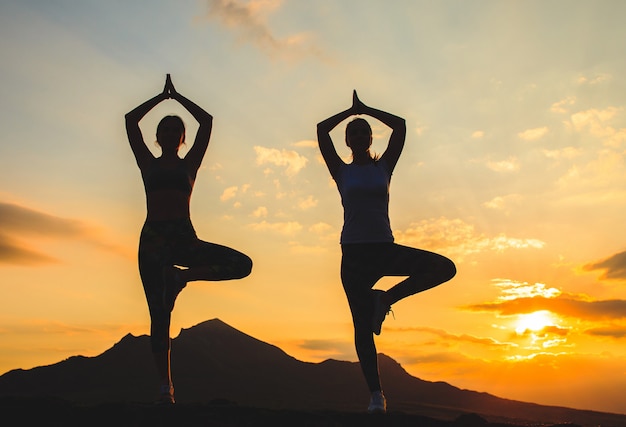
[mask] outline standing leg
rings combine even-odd
[[[164,304],[163,300],[164,284],[162,270],[167,257],[166,247],[152,228],[145,224],[141,238],[139,252],[139,269],[148,305],[151,320],[150,333],[151,348],[160,384],[160,390],[159,403],[174,403],[174,392],[172,384],[170,357],[170,331],[171,311]]]
[[[351,311],[354,329],[355,347],[362,371],[371,394],[371,399],[368,412],[386,412],[386,403],[382,391],[378,366],[377,352],[371,325],[374,306],[374,301],[371,288],[380,277],[372,276],[367,267],[368,263],[363,263],[363,251],[367,249],[365,245],[343,245],[342,249],[343,253],[341,267],[341,278]]]

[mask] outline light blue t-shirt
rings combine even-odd
[[[394,238],[391,230],[388,212],[390,179],[391,175],[385,161],[376,161],[365,165],[343,164],[340,168],[335,178],[344,210],[344,223],[340,240],[340,244],[365,243],[393,242]]]

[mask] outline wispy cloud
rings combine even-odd
[[[548,127],[544,126],[545,127],[534,128],[523,131],[518,133],[518,137],[524,140],[530,141],[537,140],[541,138],[548,133]]]
[[[298,201],[298,208],[302,210],[307,210],[317,206],[318,202],[317,198],[316,200],[312,195],[309,195],[308,197],[302,198]]]
[[[609,81],[613,78],[610,74],[604,73],[600,73],[593,76],[580,76],[577,80],[579,84],[584,85],[582,84],[594,85],[604,83]]]
[[[622,326],[614,326],[612,327],[593,328],[585,331],[585,333],[593,336],[602,337],[616,338],[617,339],[626,338],[626,327]]]
[[[254,210],[251,214],[251,216],[256,218],[267,217],[268,213],[268,209],[264,206],[260,206]]]
[[[479,337],[468,334],[454,334],[444,330],[430,327],[401,327],[385,326],[385,332],[394,333],[418,333],[434,335],[438,338],[438,341],[450,343],[451,342],[457,342],[475,344],[492,348],[504,348],[517,347],[514,343],[501,342],[495,339],[488,337]]]
[[[309,227],[309,231],[316,234],[326,234],[333,230],[332,226],[328,224],[323,222],[319,222],[319,223],[314,224]]]
[[[237,195],[238,190],[238,186],[230,186],[223,191],[220,197],[220,201],[225,201],[229,200],[233,198]]]
[[[520,194],[510,194],[503,196],[498,196],[483,204],[486,208],[502,211],[508,212],[512,206],[519,206],[523,198]]]
[[[551,107],[551,111],[557,113],[567,113],[568,111],[567,107],[575,104],[576,102],[576,98],[572,96],[571,96],[557,102],[553,103]]]
[[[318,142],[313,140],[301,140],[290,145],[297,147],[316,148],[318,147]]]
[[[606,146],[615,147],[620,147],[626,140],[626,128],[616,128],[611,124],[624,111],[624,107],[617,107],[611,106],[604,109],[592,109],[576,112],[570,116],[570,121],[565,125],[578,132],[586,132],[595,137],[602,139]]]
[[[2,223],[4,231],[11,230],[15,232],[48,236],[76,237],[86,233],[88,227],[82,222],[77,220],[62,218],[15,204],[0,202],[0,223]]]
[[[290,60],[299,60],[306,57],[314,57],[325,60],[329,59],[314,42],[311,34],[306,32],[300,32],[280,37],[274,34],[267,22],[267,16],[280,8],[283,0],[251,0],[247,2],[239,0],[207,0],[208,6],[207,18],[226,28],[234,34],[238,43],[248,43],[256,47],[269,56],[275,58]]]
[[[298,232],[303,228],[301,224],[297,222],[293,221],[289,222],[277,222],[273,223],[265,221],[261,221],[263,222],[249,224],[246,226],[254,231],[269,231],[279,233],[279,234],[290,235],[296,234]]]
[[[307,339],[302,341],[300,345],[302,348],[310,350],[319,350],[326,351],[331,350],[335,351],[339,350],[343,351],[348,350],[352,350],[352,342],[347,339],[343,340],[331,339]]]
[[[60,262],[58,258],[41,252],[32,242],[32,239],[58,239],[83,240],[102,249],[124,254],[124,250],[106,241],[98,229],[80,220],[59,217],[13,203],[0,202],[0,223],[3,229],[0,233],[0,263],[23,265],[36,265]]]
[[[626,280],[626,251],[624,251],[613,255],[606,259],[599,261],[593,262],[584,266],[583,269],[587,271],[594,271],[598,270],[603,271],[601,279]]]
[[[268,148],[259,146],[255,146],[254,149],[257,155],[256,160],[257,165],[272,164],[285,167],[285,174],[290,177],[295,175],[306,166],[308,159],[294,151],[284,149],[280,150],[273,148]]]
[[[564,147],[566,148],[552,150],[544,149],[542,151],[545,157],[556,160],[565,159],[572,159],[581,155],[583,151],[578,148],[572,147]]]
[[[0,233],[0,263],[24,265],[34,265],[54,263],[59,262],[59,260],[55,258],[39,252],[37,250],[30,248],[25,244],[5,234]]]
[[[520,165],[518,159],[514,157],[510,157],[506,160],[494,161],[489,161],[485,164],[488,168],[496,172],[501,172],[506,173],[515,172],[520,169]]]
[[[607,320],[626,319],[626,300],[615,299],[613,300],[593,300],[573,295],[563,294],[557,297],[547,298],[542,296],[532,297],[528,297],[469,305],[464,308],[474,311],[490,311],[506,316],[529,313],[537,311],[547,310],[558,315],[592,321],[595,320]]]
[[[500,252],[509,249],[542,249],[546,244],[539,239],[510,237],[502,233],[491,237],[477,231],[473,225],[467,223],[460,219],[452,219],[441,217],[441,218],[425,220],[411,224],[406,230],[394,230],[394,234],[398,242],[430,250],[436,250],[454,256],[457,261],[468,255],[488,251]]]
[[[501,294],[499,297],[500,300],[512,300],[520,298],[530,298],[537,297],[552,298],[561,295],[562,291],[553,287],[549,287],[545,284],[539,283],[530,284],[526,282],[520,282],[503,279],[497,279],[493,281],[496,287],[500,289]]]
[[[609,149],[602,149],[597,153],[597,157],[589,161],[585,164],[573,164],[567,171],[567,172],[556,181],[557,186],[562,190],[568,190],[579,194],[584,193],[581,202],[593,205],[603,202],[612,201],[622,204],[624,193],[621,183],[626,179],[626,170],[624,167],[624,155],[617,150]]]

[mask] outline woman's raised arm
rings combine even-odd
[[[335,177],[338,170],[344,162],[337,153],[335,146],[330,136],[330,132],[343,121],[351,116],[357,114],[357,106],[354,101],[356,99],[353,94],[353,103],[351,107],[324,120],[317,125],[317,135],[319,148],[331,175],[331,176]]]
[[[195,174],[200,166],[207,149],[210,139],[212,128],[213,117],[207,112],[195,103],[176,91],[168,74],[166,81],[166,88],[171,98],[180,103],[194,118],[200,124],[193,144],[189,151],[185,157],[186,162],[191,170]]]
[[[151,109],[164,100],[169,98],[167,81],[163,91],[157,95],[141,104],[125,115],[126,128],[129,142],[136,159],[139,168],[143,169],[154,157],[147,147],[145,143],[139,126],[139,122]]]
[[[393,171],[402,152],[406,137],[406,124],[404,119],[384,111],[373,108],[366,105],[359,100],[355,90],[354,95],[353,103],[358,114],[366,114],[380,121],[392,129],[392,133],[389,140],[387,147],[380,159],[386,162],[390,171]]]

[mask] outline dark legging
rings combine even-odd
[[[386,276],[409,276],[400,282],[386,292],[392,304],[406,297],[432,288],[453,278],[456,273],[456,268],[453,262],[447,258],[435,253],[391,243],[367,243],[363,244],[342,244],[341,277],[352,315],[355,332],[355,346],[363,373],[370,391],[381,391],[376,348],[372,328],[372,320],[374,312],[374,293],[372,289],[378,280]]]
[[[163,274],[165,268],[175,266],[188,268],[195,267],[204,267],[209,269],[203,280],[217,281],[243,278],[250,274],[252,266],[252,260],[244,254],[233,249],[220,245],[199,240],[189,219],[179,220],[149,221],[144,224],[141,234],[139,248],[139,269],[148,304],[151,320],[151,344],[153,352],[160,352],[169,350],[170,344],[169,332],[171,315],[171,310],[164,305],[163,296],[164,283]]]

